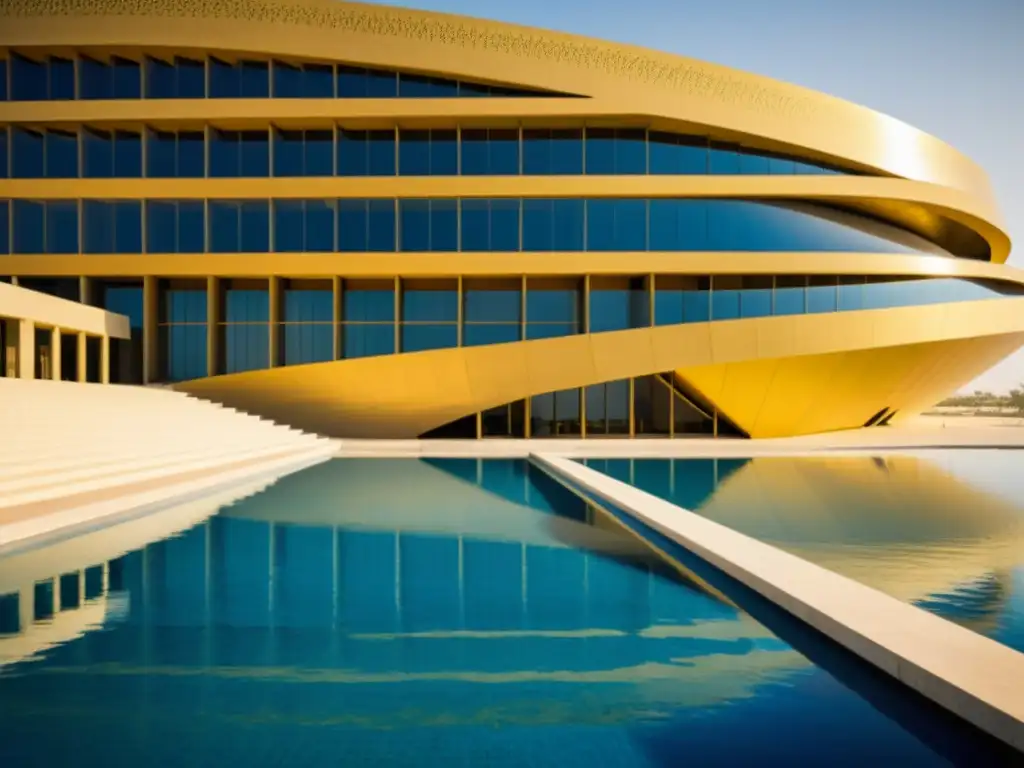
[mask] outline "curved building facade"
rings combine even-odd
[[[128,1],[10,0],[0,12],[0,277],[130,316],[134,339],[113,349],[115,381],[173,384],[183,390],[323,434],[367,437],[729,434],[768,437],[886,424],[933,404],[1024,343],[1024,275],[1004,265],[1011,246],[984,172],[950,147],[894,119],[811,91],[697,61],[567,35],[459,17],[325,0]]]

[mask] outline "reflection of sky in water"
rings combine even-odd
[[[741,532],[767,542],[957,622],[1018,649],[1024,649],[1024,453],[1019,451],[945,450],[886,457],[775,457],[746,460],[587,460],[588,465]]]
[[[674,570],[651,557],[645,547],[520,461],[343,460],[322,465],[290,477],[200,523],[173,511],[0,560],[0,682],[0,765],[139,765],[167,755],[160,764],[415,765],[733,765],[746,763],[856,765],[879,759],[914,765],[946,764],[902,713],[891,719],[752,618],[688,585]]]

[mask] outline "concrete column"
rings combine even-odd
[[[582,321],[583,333],[590,334],[590,312],[591,276],[588,274],[583,277],[582,296]]]
[[[635,378],[630,377],[629,382],[628,393],[629,401],[629,436],[632,438],[636,436],[635,409]]]
[[[76,381],[83,383],[87,382],[87,353],[88,349],[87,340],[87,335],[83,332],[77,332],[77,340]]]
[[[343,284],[341,278],[333,275],[332,281],[333,313],[332,311],[333,329],[332,341],[333,343],[333,354],[332,359],[336,360],[341,359],[343,352],[343,329],[341,325],[343,318]]]
[[[648,310],[649,316],[648,321],[648,325],[653,327],[655,324],[656,298],[656,277],[653,273],[644,277],[645,282],[645,286],[648,296]]]
[[[460,347],[464,346],[464,291],[463,278],[460,274],[457,278],[457,346]]]
[[[104,334],[100,339],[100,383],[106,384],[110,384],[110,337]]]
[[[160,379],[158,336],[158,277],[146,276],[143,280],[143,384],[154,383]]]
[[[60,381],[62,376],[61,363],[62,363],[61,340],[61,334],[60,329],[55,327],[51,331],[51,365],[52,379],[56,381]]]
[[[216,277],[208,276],[207,282],[207,376],[213,376],[219,374],[219,324],[221,317],[219,282]]]
[[[93,299],[92,290],[93,286],[91,278],[87,276],[79,276],[79,297],[80,303],[92,306],[95,305]]]
[[[585,388],[578,389],[580,421],[580,437],[584,440],[587,436],[587,422],[586,405]]]
[[[402,304],[402,289],[401,278],[397,276],[394,279],[394,315],[395,319],[394,334],[394,349],[395,353],[399,353],[403,351],[401,337],[403,313]]]
[[[18,363],[19,321],[14,319],[0,320],[5,324],[4,343],[4,349],[0,351],[1,356],[0,363],[3,367],[5,377],[14,378],[18,376]]]
[[[17,355],[18,377],[25,379],[33,379],[35,375],[35,360],[36,356],[35,339],[35,327],[34,322],[22,318],[18,323],[18,340]]]
[[[281,302],[281,279],[276,276],[269,276],[268,281],[269,319],[269,331],[268,335],[269,343],[269,368],[278,367],[281,363],[280,326]]]

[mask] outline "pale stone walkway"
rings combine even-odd
[[[530,459],[560,479],[569,481],[599,502],[610,503],[752,589],[880,669],[974,725],[1018,749],[1024,750],[1024,655],[1004,645],[833,572],[688,511],[571,460],[537,453]]]
[[[1024,448],[1024,420],[1009,418],[942,417],[921,416],[905,425],[852,430],[796,437],[753,440],[730,438],[693,437],[672,439],[660,438],[549,438],[527,439],[486,438],[482,440],[387,440],[341,439],[336,441],[338,456],[480,457],[485,458],[514,457],[523,458],[536,451],[572,457],[678,457],[741,457],[808,454],[826,451],[835,454],[861,455],[942,448]]]

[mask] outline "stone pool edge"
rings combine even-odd
[[[564,457],[534,451],[529,457],[534,463],[631,515],[645,525],[667,537],[929,699],[1018,750],[1024,749],[1024,654],[883,593],[728,528]]]

